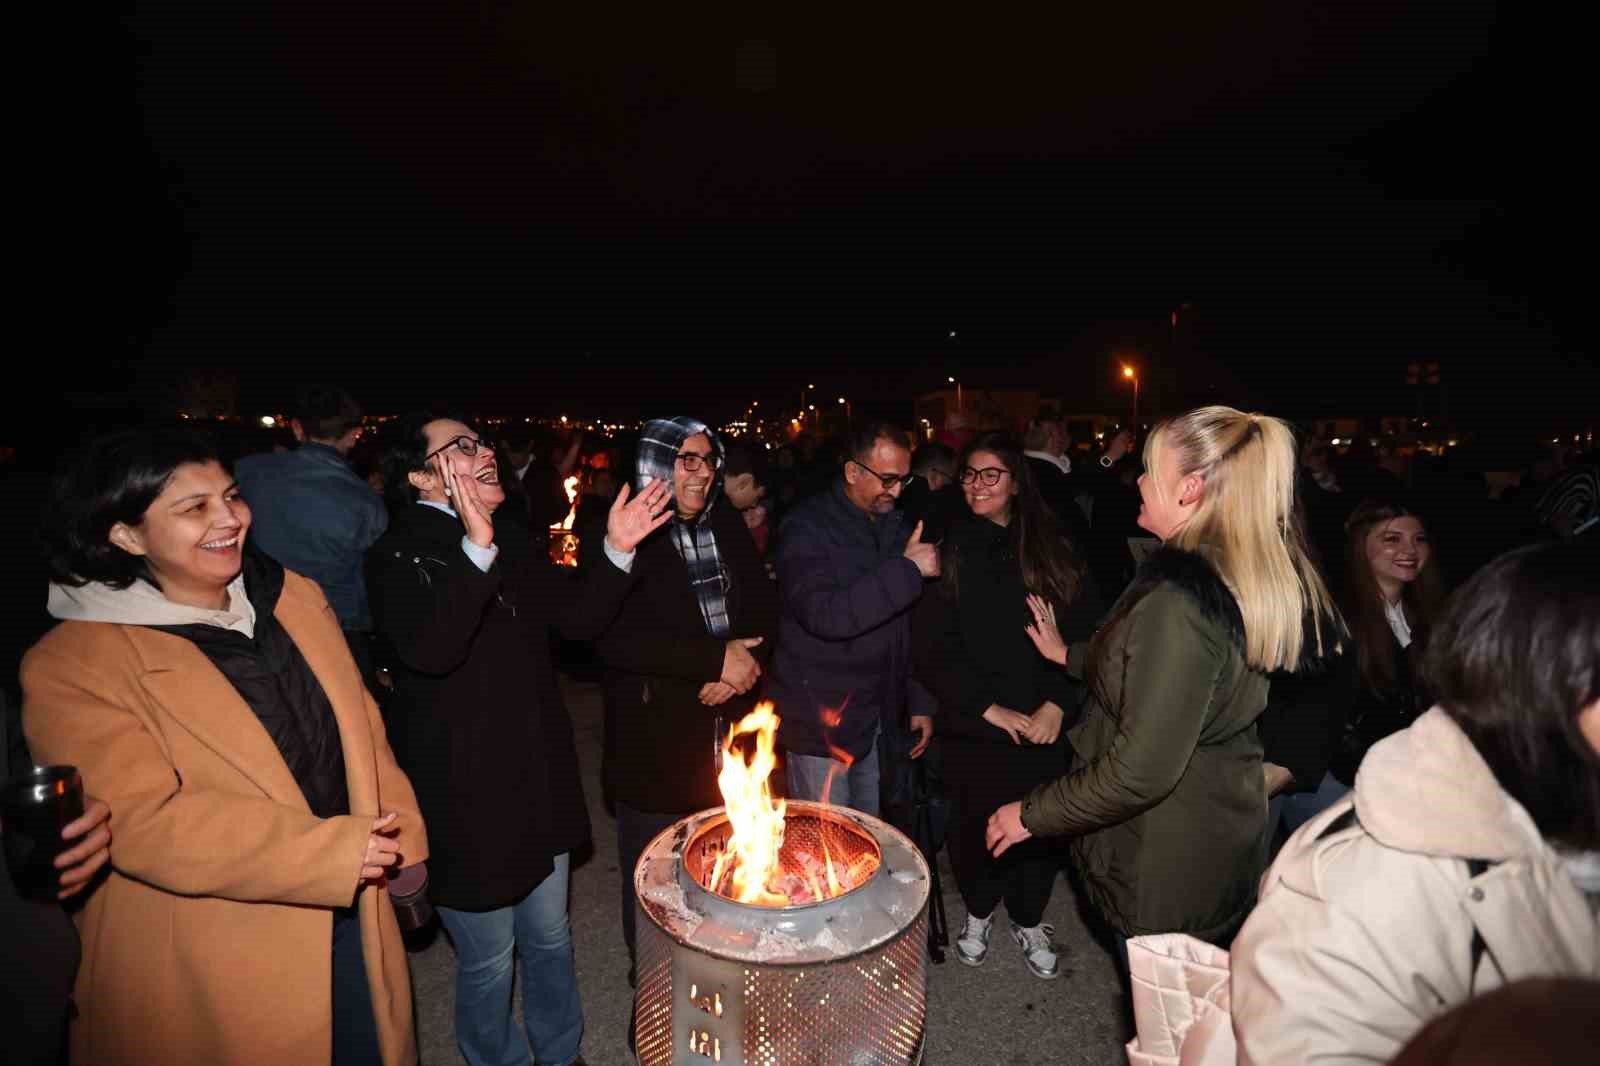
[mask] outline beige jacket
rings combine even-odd
[[[1442,710],[1434,707],[1407,729],[1375,745],[1361,765],[1353,794],[1300,829],[1263,879],[1260,903],[1232,946],[1232,1008],[1241,1064],[1387,1063],[1426,1023],[1478,994],[1522,978],[1547,976],[1600,977],[1600,922],[1555,851],[1544,841],[1525,810],[1504,792],[1469,740]],[[1473,879],[1465,859],[1480,859],[1495,864]],[[1359,823],[1328,831],[1353,805]],[[1484,946],[1474,967],[1474,933]]]
[[[401,851],[409,864],[427,859],[427,839],[410,783],[397,766],[378,713],[322,592],[312,581],[288,572],[275,613],[328,695],[342,738],[351,815],[324,819],[315,817],[273,741],[233,686],[189,639],[109,618],[147,619],[151,605],[99,592],[78,595],[74,611],[52,600],[52,609],[70,616],[42,639],[23,660],[24,724],[35,759],[79,766],[88,791],[107,800],[112,810],[111,872],[77,915],[83,946],[72,1035],[72,1061],[97,1066],[165,1066],[170,1063],[324,1065],[331,1060],[331,910],[358,901],[362,943],[384,1065],[407,1066],[417,1061],[408,962],[387,892],[356,886],[371,823],[380,811],[395,811]]]

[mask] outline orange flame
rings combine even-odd
[[[763,702],[730,729],[723,751],[723,765],[718,780],[732,832],[713,870],[710,887],[717,892],[724,878],[731,875],[733,897],[740,902],[782,907],[790,902],[786,894],[772,890],[780,872],[779,853],[783,844],[786,802],[772,797],[768,780],[776,764],[774,745],[778,719],[771,702]],[[754,751],[748,758],[733,748],[735,737],[746,734],[754,735]]]

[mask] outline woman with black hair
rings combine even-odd
[[[250,511],[209,439],[186,430],[129,432],[96,441],[67,463],[53,485],[41,531],[53,577],[47,606],[60,623],[28,652],[23,664],[24,726],[35,759],[79,766],[86,783],[116,811],[110,875],[89,897],[79,918],[83,947],[71,1041],[73,1061],[101,1064],[192,1062],[409,1063],[417,1061],[406,956],[385,882],[391,868],[423,862],[428,846],[410,783],[398,767],[334,614],[317,585],[249,548]]]
[[[1520,549],[1487,565],[1453,596],[1435,627],[1423,661],[1423,676],[1439,701],[1408,728],[1376,743],[1362,762],[1353,793],[1299,830],[1263,880],[1260,903],[1234,943],[1232,957],[1232,1011],[1242,1064],[1301,1062],[1388,1062],[1430,1021],[1486,991],[1532,977],[1600,977],[1600,594],[1593,550],[1569,544]]]
[[[602,549],[574,587],[549,564],[542,535],[496,515],[506,499],[495,450],[468,421],[425,411],[385,424],[385,479],[393,512],[387,532],[368,553],[365,569],[377,632],[391,668],[394,692],[385,707],[400,763],[412,776],[433,843],[431,896],[456,950],[455,1030],[462,1053],[473,1066],[534,1062],[562,1066],[578,1062],[584,1026],[566,904],[570,853],[590,838],[572,731],[550,655],[549,630],[555,626],[572,640],[596,637],[613,618],[630,586],[634,548],[671,516],[664,485],[647,483],[631,501],[626,485],[610,507]],[[519,1032],[512,1016],[513,957],[520,954],[524,1032]]]
[[[1071,639],[1085,639],[1102,608],[1070,545],[1035,487],[1030,466],[1016,442],[992,433],[971,444],[955,466],[970,514],[955,520],[941,546],[941,579],[922,596],[914,623],[917,677],[937,699],[936,733],[941,737],[945,770],[953,791],[954,823],[949,837],[952,862],[968,914],[956,946],[959,960],[977,967],[987,956],[995,907],[1003,901],[1029,970],[1044,980],[1060,976],[1052,928],[1042,922],[1059,862],[1059,853],[1047,842],[1032,841],[996,859],[989,854],[984,837],[990,812],[1066,772],[1065,728],[1073,723],[1080,700],[1079,685],[1037,653],[1024,628],[1032,619],[1027,599],[1034,595],[1051,603]]]

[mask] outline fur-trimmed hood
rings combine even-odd
[[[1113,613],[1113,622],[1155,588],[1164,583],[1171,583],[1194,599],[1205,617],[1219,625],[1237,649],[1243,652],[1245,647],[1245,626],[1236,598],[1203,552],[1192,552],[1164,545],[1147,557]],[[1324,614],[1321,620],[1325,651],[1319,656],[1316,646],[1316,627],[1309,611],[1304,620],[1304,649],[1297,674],[1314,674],[1323,672],[1340,652],[1335,640],[1344,632],[1344,626],[1336,617]]]

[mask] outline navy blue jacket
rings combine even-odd
[[[380,497],[356,474],[335,448],[308,442],[292,452],[260,454],[243,458],[236,463],[235,475],[253,516],[250,537],[257,547],[287,568],[318,582],[343,629],[370,631],[372,620],[363,572],[364,554],[387,529],[388,515]]]
[[[781,614],[768,691],[781,718],[780,737],[789,752],[826,757],[832,745],[859,759],[869,751],[880,722],[897,726],[906,714],[932,714],[922,687],[911,685],[911,610],[922,593],[923,579],[916,566],[902,554],[911,529],[899,511],[871,518],[849,500],[840,481],[796,506],[781,527],[777,555]]]

